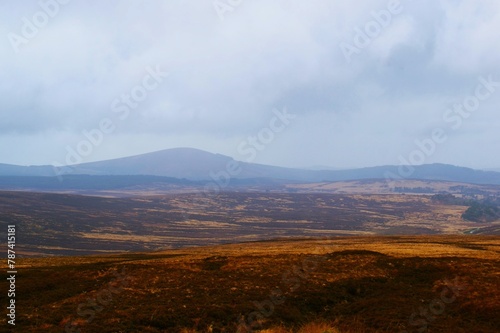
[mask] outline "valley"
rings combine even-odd
[[[425,195],[381,194],[289,193],[255,192],[251,191],[239,192],[233,191],[209,195],[198,193],[183,193],[156,195],[139,195],[128,197],[107,197],[56,193],[0,192],[1,224],[16,224],[18,231],[18,250],[21,255],[32,256],[101,254],[128,251],[143,251],[278,239],[297,237],[381,235],[452,234],[475,233],[499,234],[500,221],[486,222],[465,221],[461,217],[468,207],[438,202]]]

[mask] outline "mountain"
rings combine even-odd
[[[465,183],[500,185],[500,172],[476,170],[469,168],[437,163],[435,164],[428,164],[416,166],[384,166],[347,170],[342,170],[330,172],[321,171],[328,181],[332,175],[336,180],[371,179],[389,178],[393,180],[404,179],[431,180],[449,181]]]
[[[5,164],[0,164],[0,176],[55,176],[55,171],[54,167],[50,166],[21,166]]]
[[[194,180],[206,179],[205,178],[210,170],[223,170],[228,162],[232,160],[231,158],[223,155],[210,153],[205,151],[189,148],[174,148],[150,153],[104,161],[80,164],[78,165],[60,169],[65,174],[115,175],[147,175],[183,178]]]
[[[267,178],[304,181],[319,180],[314,171],[279,167],[236,161],[230,157],[224,155],[211,153],[197,149],[189,148],[174,148],[150,153],[110,160],[60,167],[47,166],[31,167],[8,165],[0,165],[0,176],[36,176],[79,175],[105,175],[109,176],[132,175],[143,175],[182,178],[192,180],[200,180],[223,179],[225,175],[237,179]]]
[[[154,176],[175,178],[196,181],[213,181],[224,183],[231,179],[267,179],[306,182],[337,181],[369,179],[388,179],[394,180],[403,179],[436,180],[478,184],[489,184],[500,185],[500,172],[488,171],[483,171],[443,164],[432,164],[416,166],[383,166],[344,170],[309,170],[271,166],[259,164],[237,161],[227,156],[190,148],[175,148],[139,155],[110,160],[80,164],[60,168],[51,166],[19,166],[4,164],[0,164],[0,176],[63,176],[74,175],[125,176]]]

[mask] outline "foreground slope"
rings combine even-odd
[[[492,333],[500,330],[500,238],[495,236],[427,236],[393,237],[360,237],[264,242],[107,256],[71,257],[24,259],[19,262],[18,299],[18,320],[16,326],[18,332],[121,332],[243,332],[271,329],[264,332],[291,332],[308,323],[323,322],[344,332],[475,332]],[[309,333],[323,332],[310,329]],[[1,288],[7,287],[4,279]]]

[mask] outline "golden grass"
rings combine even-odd
[[[298,330],[298,333],[341,333],[337,329],[326,323],[314,323],[314,322],[305,325]]]
[[[245,325],[252,325],[251,314],[262,304],[272,313],[258,320],[253,332],[270,333],[366,333],[397,332],[410,329],[408,321],[415,309],[431,304],[456,277],[467,286],[433,323],[436,332],[453,333],[460,329],[493,333],[500,323],[497,315],[500,309],[500,236],[463,236],[340,237],[329,239],[288,240],[181,249],[157,252],[79,257],[27,258],[18,260],[23,275],[18,284],[23,296],[19,298],[19,331],[30,333],[63,331],[67,322],[77,323],[83,332],[102,332],[195,333],[236,332],[242,318]],[[89,323],[78,312],[79,304],[85,304],[107,290],[116,278],[116,272],[124,272],[128,282],[121,293],[113,294],[113,301],[95,314],[95,319]],[[275,303],[272,311],[268,309],[272,293],[278,289],[285,296],[283,303]],[[5,290],[7,281],[0,282],[0,287]],[[88,306],[82,310],[93,310]]]

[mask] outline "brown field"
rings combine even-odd
[[[436,203],[425,195],[379,194],[280,193],[244,192],[224,192],[208,198],[194,194],[176,194],[122,198],[115,198],[62,194],[13,192],[0,192],[0,207],[3,224],[16,224],[18,231],[18,252],[24,255],[77,255],[135,251],[145,251],[192,246],[199,246],[293,237],[306,237],[350,235],[355,236],[366,235],[459,234],[472,233],[500,234],[500,222],[479,223],[462,220],[461,215],[468,207]]]
[[[500,236],[437,236],[394,236],[346,237],[258,242],[117,255],[74,257],[26,258],[18,261],[16,332],[112,332],[250,332],[286,333],[365,332],[500,332]],[[0,289],[6,290],[7,286],[3,279]]]
[[[500,192],[500,185],[484,185],[463,183],[446,181],[406,179],[389,181],[382,179],[365,180],[357,180],[330,182],[325,182],[298,184],[288,184],[284,185],[284,189],[305,193],[326,193],[349,194],[394,194],[395,192],[404,193],[413,193],[426,194],[445,193],[459,195],[468,195],[472,194],[481,195],[498,195]]]

